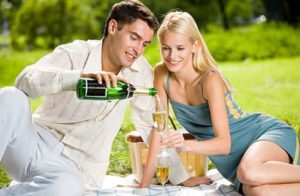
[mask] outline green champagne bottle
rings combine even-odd
[[[156,89],[154,88],[139,88],[127,83],[120,81],[117,82],[117,87],[115,88],[111,86],[110,88],[107,88],[105,82],[101,84],[99,84],[97,80],[86,78],[80,78],[77,84],[77,97],[80,99],[101,100],[107,100],[105,101],[114,100],[118,100],[130,98],[134,96],[144,95],[155,96],[156,94]]]

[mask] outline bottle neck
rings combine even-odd
[[[133,92],[133,96],[145,96],[150,95],[149,90],[149,89],[136,88]]]

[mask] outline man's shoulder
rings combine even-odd
[[[101,41],[99,40],[73,40],[75,41],[65,44],[63,44],[57,47],[58,48],[65,50],[69,52],[73,52],[78,50],[82,52],[84,51],[88,52],[93,48],[101,43]]]
[[[152,70],[152,68],[150,64],[147,60],[142,54],[134,63],[133,65],[133,69],[138,69],[138,70],[142,69],[143,70],[150,70],[148,71]]]

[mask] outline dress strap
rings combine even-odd
[[[201,89],[202,97],[205,101],[207,101],[207,97],[205,97],[204,92],[204,82],[209,73],[215,71],[213,70],[208,70],[204,72],[201,77],[200,82]]]
[[[168,75],[166,81],[166,91],[167,97],[169,100],[170,95],[169,97],[170,91],[170,86],[171,72],[168,72]]]
[[[169,109],[170,93],[170,84],[171,74],[173,73],[169,72],[168,71],[168,75],[166,81],[166,89],[167,101],[168,107]],[[173,130],[177,130],[177,128],[172,118],[171,117],[169,111],[168,113],[168,117],[171,123],[173,128],[175,129]]]

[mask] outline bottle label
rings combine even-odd
[[[94,98],[96,97],[103,98],[107,97],[107,89],[105,85],[103,83],[102,85],[96,84],[96,85],[92,83],[90,85],[88,81],[89,80],[87,80],[85,88],[85,96],[88,97],[94,97]]]

